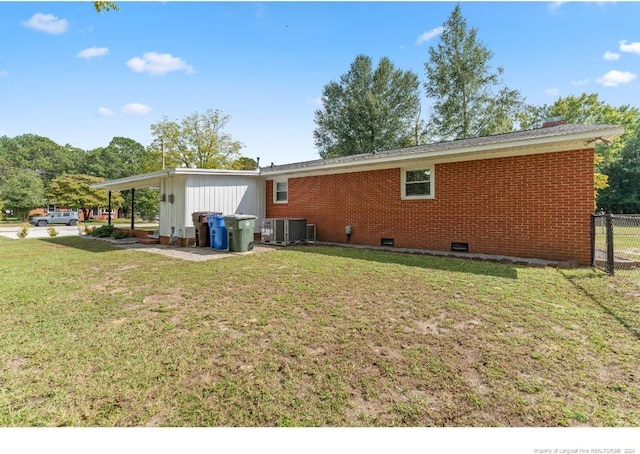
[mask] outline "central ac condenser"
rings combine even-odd
[[[266,243],[270,243],[282,245],[293,244],[306,241],[307,229],[307,223],[306,219],[281,218],[273,218],[269,219],[264,219],[262,224],[261,235],[262,241]]]

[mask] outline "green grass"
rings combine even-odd
[[[0,240],[0,426],[599,426],[639,426],[640,296],[633,287],[618,286],[616,279],[588,269],[569,270],[519,267],[491,263],[338,248],[303,247],[202,262],[186,262],[158,255],[118,249],[106,243],[71,237],[40,240]]]

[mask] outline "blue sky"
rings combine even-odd
[[[443,2],[315,3],[119,2],[120,12],[96,13],[91,2],[0,2],[0,135],[14,136],[30,133],[46,136],[63,145],[67,143],[87,150],[107,145],[113,136],[131,137],[146,146],[151,142],[150,125],[163,119],[178,120],[195,111],[218,108],[231,117],[227,130],[245,145],[243,155],[279,164],[319,158],[313,143],[314,117],[324,85],[346,72],[358,53],[371,56],[375,61],[385,56],[402,69],[415,71],[423,82],[429,47],[438,43],[438,30],[457,3]],[[505,67],[504,83],[522,93],[531,104],[549,104],[562,95],[597,92],[603,100],[614,105],[629,104],[640,107],[640,3],[506,2],[461,2],[461,8],[469,26],[478,28],[478,37],[494,52],[493,65]],[[428,110],[428,100],[423,101],[423,112]]]

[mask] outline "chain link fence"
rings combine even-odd
[[[612,275],[621,273],[635,280],[640,280],[640,215],[629,215],[595,214],[592,218],[592,265]]]

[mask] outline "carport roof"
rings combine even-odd
[[[117,191],[142,188],[159,187],[161,179],[179,175],[223,176],[233,175],[240,176],[260,176],[259,170],[231,170],[209,169],[177,168],[169,169],[117,179],[107,181],[91,185],[91,188],[100,189],[104,189],[110,191]]]

